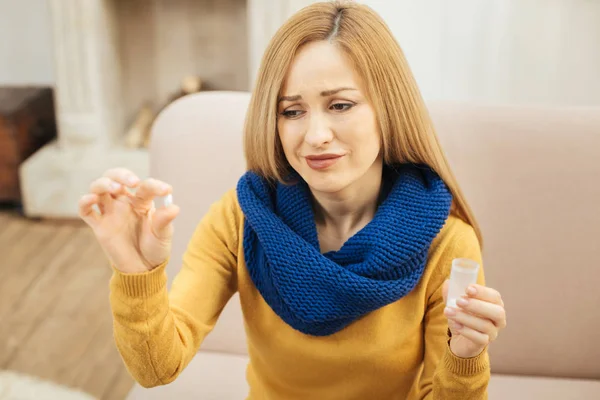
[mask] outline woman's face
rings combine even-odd
[[[362,179],[372,179],[381,176],[380,135],[377,127],[375,114],[366,97],[362,81],[343,52],[327,41],[319,41],[307,44],[298,52],[286,76],[278,105],[278,132],[286,158],[294,170],[298,172],[313,190],[332,193],[342,190]]]

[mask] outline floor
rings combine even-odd
[[[17,371],[82,390],[100,399],[115,400],[124,399],[133,384],[115,348],[112,336],[112,321],[108,298],[108,284],[111,272],[105,258],[90,229],[80,221],[35,221],[26,219],[13,212],[0,210],[0,369]]]

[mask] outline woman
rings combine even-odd
[[[181,270],[167,295],[165,267],[170,254],[172,223],[179,210],[175,204],[154,210],[152,198],[172,193],[169,185],[150,178],[142,182],[128,170],[112,169],[91,185],[91,192],[80,200],[80,215],[91,226],[115,269],[111,283],[111,303],[115,320],[115,342],[129,370],[140,384],[147,387],[171,383],[192,359],[230,297],[238,290],[244,315],[250,358],[247,376],[252,399],[485,399],[490,370],[486,347],[507,323],[500,293],[484,285],[483,272],[454,309],[444,307],[449,269],[453,258],[466,257],[481,263],[479,228],[449,168],[403,54],[383,21],[365,5],[335,2],[314,4],[298,12],[278,31],[267,48],[247,115],[244,146],[249,168],[236,187],[215,204],[199,224],[189,244]],[[126,189],[136,188],[135,196]]]

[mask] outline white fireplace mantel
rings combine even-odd
[[[149,167],[148,152],[144,149],[130,149],[121,145],[119,138],[124,132],[122,98],[119,85],[119,60],[115,11],[115,0],[51,0],[56,78],[55,96],[59,131],[57,140],[47,145],[23,163],[20,170],[21,186],[25,215],[33,217],[76,217],[79,198],[88,191],[89,184],[106,170],[115,167],[124,167],[130,169],[143,178],[148,176]],[[276,30],[290,14],[313,1],[307,0],[247,0],[248,59],[249,89],[252,85],[266,45]]]

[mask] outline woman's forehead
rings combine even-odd
[[[322,91],[335,89],[341,87],[353,87],[360,90],[360,80],[352,64],[347,56],[339,47],[332,44],[327,41],[319,41],[310,43],[302,47],[295,57],[291,64],[285,79],[282,90],[284,95],[292,95],[309,90]]]

